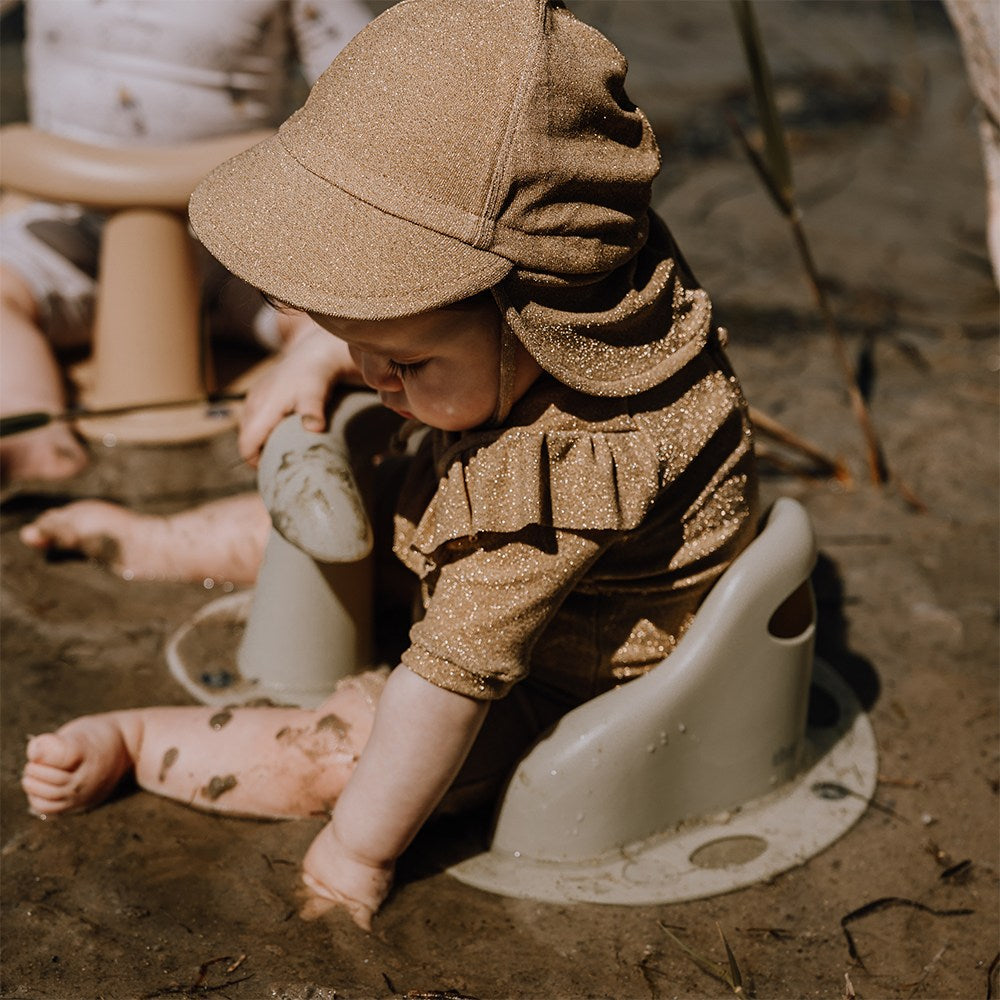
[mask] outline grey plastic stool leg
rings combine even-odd
[[[374,393],[351,393],[341,398],[332,413],[328,430],[321,435],[303,430],[299,416],[289,416],[278,425],[266,443],[258,469],[258,486],[273,523],[249,611],[244,594],[223,598],[206,609],[171,641],[167,653],[173,675],[199,700],[212,704],[267,699],[277,703],[315,706],[331,693],[338,680],[371,664],[372,531],[354,473],[348,440],[367,414],[382,410]],[[236,656],[236,673],[216,678],[185,661],[183,653],[188,632],[217,613],[247,622]]]
[[[345,396],[333,413],[328,431],[320,435],[303,430],[299,416],[287,417],[268,438],[258,469],[258,487],[274,522],[257,582],[253,605],[237,658],[241,676],[274,701],[313,706],[330,694],[338,680],[371,663],[372,532],[354,475],[344,433],[349,422],[378,401],[368,393]]]

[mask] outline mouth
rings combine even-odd
[[[383,397],[380,397],[381,404],[405,419],[409,420],[414,419],[414,415],[409,411],[391,402]]]

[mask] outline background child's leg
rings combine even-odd
[[[28,745],[28,761],[21,781],[33,811],[48,816],[98,804],[112,792],[125,773],[134,769],[137,782],[145,789],[207,810],[265,817],[301,817],[328,811],[346,783],[370,734],[375,705],[385,678],[384,672],[372,672],[362,678],[349,678],[319,708],[239,707],[220,709],[196,707],[157,707],[81,717],[52,733],[33,738]]]
[[[208,578],[228,580],[237,583],[252,583],[256,579],[271,525],[270,517],[257,492],[229,496],[171,515],[141,514],[122,506],[99,500],[83,500],[49,510],[20,530],[23,543],[38,549],[55,548],[78,551],[105,562],[128,579],[170,579],[198,581]]]
[[[39,327],[37,309],[30,287],[17,273],[3,266],[0,270],[0,336],[4,361],[0,374],[0,395],[4,414],[37,411],[57,413],[66,407],[61,371],[46,337]],[[85,450],[66,424],[54,423],[46,427],[4,439],[0,447],[0,471],[5,482],[33,478],[54,480],[69,477],[81,470],[87,461]]]

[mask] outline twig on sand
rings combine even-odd
[[[143,995],[141,1000],[155,1000],[160,997],[171,995],[187,995],[218,992],[253,978],[255,974],[251,973],[244,976],[231,979],[215,985],[202,984],[198,985],[191,984],[189,985],[177,984],[157,989]]]
[[[841,460],[829,456],[812,443],[806,440],[773,418],[754,407],[750,407],[750,420],[757,432],[800,453],[815,463],[819,471],[833,477],[847,487],[852,483],[849,471]]]
[[[848,928],[848,924],[876,912],[893,907],[909,907],[939,917],[970,915],[976,911],[968,908],[948,909],[936,909],[917,901],[902,897],[884,897],[872,901],[852,911],[841,918],[840,922],[848,947],[849,956],[862,968],[867,968],[858,951],[853,937]]]
[[[476,1000],[478,999],[454,989],[422,991],[418,990],[400,993],[388,975],[383,970],[382,977],[389,990],[397,997],[407,1000]]]
[[[253,978],[253,972],[239,978],[229,979],[219,984],[211,985],[204,983],[211,966],[226,962],[225,973],[230,974],[236,970],[247,958],[246,952],[242,954],[234,960],[231,956],[221,956],[202,963],[199,968],[198,974],[194,982],[189,984],[176,984],[156,989],[143,995],[142,1000],[154,1000],[159,997],[171,995],[186,995],[217,992]]]

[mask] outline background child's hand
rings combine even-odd
[[[241,455],[251,466],[256,466],[262,449],[269,435],[282,419],[292,413],[298,413],[306,430],[318,432],[326,428],[325,408],[331,387],[338,380],[350,375],[354,367],[345,344],[328,332],[316,326],[297,338],[275,365],[262,376],[248,392],[239,434],[238,447]]]
[[[315,839],[306,854],[303,863],[303,881],[310,895],[300,913],[304,920],[315,919],[335,907],[346,909],[356,924],[365,931],[371,931],[371,919],[390,891],[393,878],[393,866],[371,862],[352,853],[339,841],[332,825],[328,823]]]

